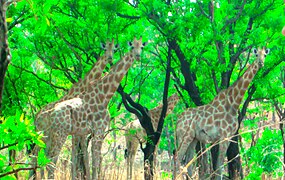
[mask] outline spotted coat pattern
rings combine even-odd
[[[193,159],[193,155],[198,140],[204,143],[212,143],[219,142],[219,156],[217,162],[216,167],[222,167],[223,162],[229,143],[226,139],[234,135],[238,127],[237,114],[239,106],[250,83],[258,71],[263,65],[265,57],[269,52],[269,50],[262,48],[263,49],[253,50],[257,58],[252,65],[250,65],[243,75],[230,87],[222,91],[215,97],[213,101],[206,105],[194,108],[188,108],[178,117],[176,133],[178,146],[177,150],[178,154],[178,161],[182,164],[187,148],[189,151],[189,160]],[[217,179],[221,179],[221,168],[218,173]]]

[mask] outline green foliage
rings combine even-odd
[[[244,154],[248,162],[249,167],[250,171],[247,177],[247,179],[251,179],[254,177],[261,177],[261,174],[264,173],[272,174],[272,175],[276,176],[280,175],[277,173],[282,172],[282,153],[281,149],[282,145],[282,140],[279,131],[273,130],[266,128],[262,134],[262,135],[257,141],[255,145],[247,149]]]
[[[1,119],[0,128],[1,143],[0,150],[0,175],[17,169],[22,168],[30,167],[30,165],[23,162],[19,162],[14,159],[9,164],[9,159],[7,155],[7,151],[15,150],[16,152],[20,152],[26,149],[26,148],[31,149],[32,142],[33,143],[40,147],[45,147],[45,143],[41,140],[42,136],[37,134],[34,130],[33,123],[20,112],[17,112],[14,116],[10,116],[6,118],[2,117]],[[13,174],[4,178],[13,178],[14,176]],[[40,156],[43,157],[45,156]]]
[[[99,43],[112,38],[121,46],[114,58],[114,65],[128,51],[127,42],[136,37],[142,36],[143,40],[149,43],[145,48],[140,61],[135,62],[122,82],[125,92],[130,93],[133,99],[149,109],[156,107],[162,100],[169,44],[170,40],[175,40],[189,66],[189,75],[193,75],[194,79],[192,83],[197,87],[198,95],[203,103],[208,103],[214,98],[220,89],[226,88],[222,78],[225,73],[229,74],[229,85],[233,84],[245,71],[248,63],[252,63],[255,59],[249,56],[251,47],[266,46],[272,50],[267,57],[264,66],[253,81],[257,89],[252,99],[267,99],[269,103],[276,101],[284,105],[284,92],[281,75],[285,65],[284,58],[285,39],[280,32],[285,22],[283,1],[261,1],[257,0],[247,1],[242,10],[243,4],[238,1],[215,1],[213,8],[214,13],[211,17],[210,1],[204,1],[199,3],[190,1],[169,2],[156,0],[126,1],[120,0],[102,1],[80,0],[76,1],[58,0],[28,0],[16,2],[8,8],[9,44],[13,57],[6,76],[3,98],[3,114],[6,123],[0,125],[4,145],[17,142],[17,146],[12,148],[18,151],[33,141],[42,146],[42,142],[37,134],[31,130],[33,121],[20,120],[22,112],[30,119],[34,118],[37,112],[45,105],[62,97],[72,85],[84,76],[103,53]],[[191,78],[182,73],[181,60],[175,48],[171,50],[171,79],[169,93],[181,92],[184,103],[192,107],[196,106],[186,89],[186,82]],[[122,107],[120,95],[115,94],[109,106],[111,117],[116,117],[125,112],[124,117],[112,124],[112,128],[122,127],[134,118]],[[263,160],[254,159],[263,156],[252,149],[247,152],[247,157],[254,156],[251,164],[258,164],[255,169],[257,174],[261,172],[272,172],[268,163],[273,161],[270,154]],[[168,127],[171,145],[174,144],[176,118],[166,118],[164,128]],[[168,138],[164,130],[161,138],[160,149],[167,150],[174,147],[168,147]],[[258,118],[253,121],[245,121],[245,126],[250,130],[257,127]],[[265,150],[274,147],[264,142],[258,145]],[[0,164],[3,169],[8,159],[2,154]],[[177,114],[182,113],[186,105],[180,105]],[[47,164],[45,158],[41,159],[39,164]],[[263,112],[258,107],[254,112]],[[247,134],[247,143],[252,138]],[[277,140],[278,135],[273,133]],[[232,62],[236,56],[236,61]]]

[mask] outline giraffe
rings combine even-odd
[[[80,93],[78,96],[56,104],[53,108],[42,113],[37,119],[38,122],[43,118],[49,117],[50,121],[46,128],[53,128],[48,135],[46,142],[46,146],[51,148],[46,148],[46,153],[48,157],[52,159],[55,165],[59,154],[59,153],[68,135],[84,136],[92,133],[92,149],[91,147],[92,155],[92,179],[99,179],[102,159],[101,152],[102,142],[103,144],[104,133],[110,122],[110,118],[108,110],[108,104],[124,76],[136,59],[139,60],[142,50],[146,43],[142,43],[142,37],[138,41],[135,37],[133,43],[129,43],[132,48],[131,52],[127,53],[117,64],[111,67],[110,73],[99,79],[89,82],[89,83],[85,91]],[[49,171],[49,175],[53,173],[53,168]]]
[[[126,127],[126,132],[135,131],[135,134],[131,133],[127,133],[125,134],[126,144],[126,150],[125,152],[127,164],[127,177],[128,179],[132,179],[132,170],[136,153],[139,145],[141,143],[145,143],[145,138],[147,135],[145,131],[141,126],[140,122],[137,118],[137,120],[130,122]],[[151,119],[152,124],[155,130],[157,129],[158,124],[160,117],[163,105],[162,104],[151,110],[149,112]],[[168,104],[166,116],[172,112],[175,106],[179,100],[178,94],[174,94],[168,98]]]
[[[119,47],[118,45],[114,45],[114,39],[110,42],[107,40],[106,44],[101,43],[101,46],[105,51],[104,55],[100,57],[99,58],[92,68],[85,76],[83,80],[81,78],[77,83],[73,84],[73,85],[66,95],[65,95],[59,100],[48,104],[39,111],[36,116],[35,124],[37,131],[40,130],[44,130],[46,135],[50,134],[49,133],[48,131],[52,131],[52,129],[47,129],[46,127],[50,120],[48,114],[45,114],[48,116],[44,117],[43,117],[46,111],[48,111],[53,108],[55,107],[55,105],[66,100],[71,99],[78,96],[79,94],[87,88],[90,81],[100,78],[107,64],[112,62],[114,53],[117,48]],[[35,172],[31,172],[30,176],[33,176]],[[35,151],[38,151],[38,147],[36,147]],[[37,120],[40,116],[41,120]],[[51,148],[47,146],[47,149]],[[53,177],[53,175],[50,176]]]
[[[256,56],[256,60],[248,68],[242,76],[230,87],[222,91],[208,104],[194,108],[188,108],[179,116],[178,116],[176,132],[178,146],[177,149],[179,163],[183,163],[186,151],[189,151],[189,161],[193,158],[197,141],[200,141],[204,143],[215,143],[219,142],[219,153],[215,168],[219,168],[216,179],[221,179],[221,167],[223,164],[226,151],[229,145],[229,140],[233,134],[234,135],[238,128],[237,114],[239,106],[250,83],[260,68],[263,67],[265,57],[269,53],[269,49],[261,48],[252,50]],[[191,166],[190,168],[190,176],[191,174]]]

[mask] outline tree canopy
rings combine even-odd
[[[260,70],[251,84],[240,108],[239,121],[242,122],[250,101],[257,101],[263,104],[267,111],[275,111],[278,106],[284,114],[285,50],[285,37],[280,33],[285,23],[284,10],[284,2],[280,0],[268,0],[264,1],[256,0],[245,1],[229,0],[184,1],[134,0],[130,1],[122,0],[97,1],[85,0],[28,0],[24,1],[15,1],[8,7],[7,14],[9,47],[12,55],[11,63],[6,74],[2,105],[2,118],[4,123],[0,124],[1,144],[0,152],[9,144],[13,144],[10,148],[21,150],[28,139],[41,143],[40,139],[30,127],[37,112],[45,105],[61,98],[75,82],[83,78],[103,52],[99,44],[113,38],[120,47],[114,58],[114,63],[120,60],[120,57],[128,51],[127,42],[136,37],[142,37],[143,41],[148,41],[140,61],[134,64],[121,83],[126,93],[131,95],[134,101],[150,110],[162,103],[168,58],[171,58],[170,71],[170,82],[168,94],[179,93],[182,100],[175,112],[179,115],[185,108],[208,104],[222,90],[232,85],[255,59],[252,55],[252,48],[266,46],[271,50],[265,61],[264,67]],[[117,92],[109,105],[111,116],[115,117],[123,112],[127,112],[121,104],[123,99]],[[0,154],[0,174],[10,171],[7,167],[7,158]],[[163,128],[168,127],[170,133],[174,133],[175,121],[170,118],[163,123]],[[160,147],[168,150],[167,139],[163,134]],[[10,123],[12,116],[16,126],[21,128],[13,129]],[[130,121],[126,118],[119,122],[124,125]],[[267,133],[266,138],[281,135]],[[252,150],[250,156],[259,157],[252,155],[259,152]],[[18,137],[10,138],[11,131]],[[25,133],[31,133],[25,140]],[[174,149],[174,139],[170,148]],[[246,122],[253,125],[258,122]],[[263,143],[260,147],[270,145]],[[251,138],[245,137],[249,143]],[[19,124],[26,124],[25,128]]]

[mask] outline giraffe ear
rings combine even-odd
[[[101,48],[105,50],[106,48],[105,44],[103,43],[101,43]]]
[[[146,42],[142,43],[142,45],[143,47],[147,45],[148,43],[149,42]]]
[[[268,47],[266,50],[265,48],[265,53],[266,55],[269,54],[270,50]]]
[[[128,45],[132,47],[133,46],[132,41],[131,43],[129,40]]]
[[[257,49],[255,48],[253,48],[253,53],[256,54],[257,54]]]
[[[116,50],[117,49],[119,48],[119,44],[117,44],[114,46]]]

